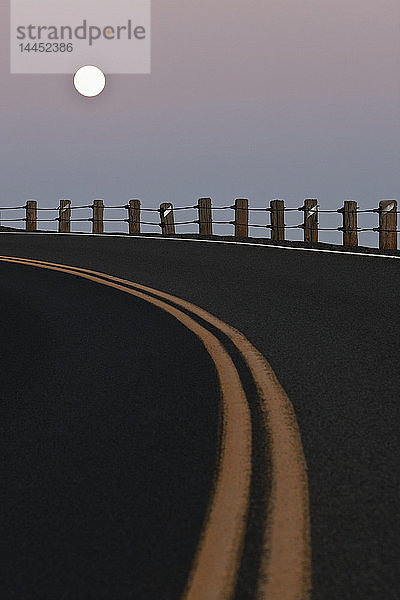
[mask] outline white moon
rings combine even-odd
[[[78,69],[74,76],[74,85],[77,91],[82,95],[88,97],[93,97],[99,95],[103,90],[105,86],[106,80],[104,73],[98,67],[91,65],[87,65]]]

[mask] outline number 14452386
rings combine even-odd
[[[19,44],[20,50],[22,52],[73,52],[73,43],[53,43],[47,42],[49,43],[45,43],[23,44],[24,43]]]

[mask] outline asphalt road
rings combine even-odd
[[[139,299],[77,277],[2,262],[0,266],[0,304],[3,317],[1,336],[2,405],[1,444],[1,599],[69,600],[142,598],[152,600],[181,598],[204,521],[215,469],[219,412],[219,391],[214,363],[197,337],[171,316]]]
[[[0,238],[0,254],[33,258],[90,268],[154,287],[195,303],[243,332],[268,360],[293,403],[301,431],[309,478],[313,573],[313,600],[400,598],[398,501],[399,497],[399,393],[400,319],[399,315],[400,265],[398,260],[363,256],[343,255],[272,248],[144,238],[26,234],[6,234]],[[21,282],[3,274],[24,268],[0,265],[2,287],[7,285],[9,300],[2,296],[13,318],[8,335],[21,325]],[[17,367],[7,363],[8,379],[20,380],[25,368],[21,360]],[[215,428],[216,409],[213,403],[200,418],[212,420]],[[111,345],[107,355],[113,367],[119,362],[112,358],[118,349]],[[216,441],[209,436],[210,470]],[[63,307],[80,305],[71,293]],[[112,319],[109,335],[101,339],[112,339],[115,323]],[[30,330],[33,319],[26,317],[24,329]],[[13,352],[24,352],[23,343],[18,345]],[[48,294],[45,287],[40,293],[44,302]],[[210,471],[202,478],[205,490]],[[41,331],[31,334],[33,343]],[[8,286],[15,285],[13,295]],[[127,371],[118,371],[119,378]]]

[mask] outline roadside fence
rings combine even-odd
[[[377,208],[359,209],[356,201],[345,200],[343,206],[335,210],[321,210],[317,199],[305,199],[303,205],[297,208],[285,206],[285,201],[281,199],[272,200],[263,208],[250,208],[248,199],[236,199],[234,205],[224,206],[212,206],[211,198],[199,198],[196,205],[176,207],[171,203],[162,203],[159,208],[142,208],[140,199],[130,199],[127,204],[116,206],[105,206],[103,199],[95,199],[91,205],[73,206],[70,199],[61,199],[57,208],[39,208],[35,199],[27,200],[24,206],[12,207],[0,207],[1,215],[3,211],[20,210],[26,211],[23,218],[2,218],[1,222],[25,222],[25,230],[31,232],[37,231],[37,225],[41,222],[58,222],[58,232],[67,233],[71,231],[71,222],[92,222],[92,234],[104,233],[104,223],[109,222],[127,223],[129,235],[138,235],[142,233],[141,225],[153,226],[161,230],[162,236],[175,235],[177,227],[193,224],[198,225],[198,234],[212,237],[214,225],[232,225],[234,238],[249,238],[249,227],[255,227],[270,231],[270,239],[276,241],[285,241],[287,229],[303,229],[303,242],[314,243],[319,242],[319,232],[328,231],[342,231],[342,245],[355,248],[359,243],[359,232],[371,231],[379,233],[379,249],[397,249],[397,218],[398,212],[396,199],[381,200]],[[338,227],[319,227],[319,216],[328,213],[339,216],[340,223]],[[377,227],[358,227],[358,215],[375,212]],[[285,220],[286,212],[302,212],[301,222],[294,225],[286,225]],[[127,218],[104,218],[104,212],[122,208],[127,211]],[[266,214],[265,224],[253,223],[249,220],[249,215],[256,212]],[[215,211],[232,211],[232,220],[215,220]],[[88,218],[72,218],[72,212],[90,208],[92,216]],[[196,218],[177,221],[175,215],[181,211],[190,211]],[[49,219],[37,217],[43,211],[57,211],[57,217]],[[145,215],[152,213],[158,220],[147,220]]]

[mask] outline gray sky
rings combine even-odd
[[[156,207],[165,200],[179,206],[196,203],[197,198],[210,195],[215,205],[232,204],[235,197],[248,197],[251,207],[263,207],[273,198],[285,198],[287,206],[301,206],[304,198],[317,197],[322,209],[338,209],[346,198],[357,200],[361,208],[376,207],[380,198],[400,198],[400,92],[399,73],[400,39],[400,6],[397,0],[295,0],[233,2],[226,0],[152,2],[152,72],[148,75],[109,75],[105,92],[96,99],[85,99],[72,90],[72,75],[9,75],[9,3],[0,0],[1,65],[0,131],[1,137],[1,206],[22,206],[27,198],[35,198],[42,207],[57,206],[59,198],[68,197],[75,204],[90,204],[93,198],[104,198],[107,205],[122,204],[132,197],[140,198],[145,207]],[[320,215],[320,227],[341,225],[339,218]],[[361,243],[377,246],[377,234],[360,234]],[[320,240],[340,242],[340,233],[321,232]],[[359,225],[376,226],[376,215],[363,218]],[[288,215],[287,223],[301,222],[301,214]],[[75,224],[74,231],[89,231],[89,224]],[[301,231],[292,230],[287,237],[300,240]],[[251,222],[261,222],[265,215],[253,213]],[[109,223],[105,230],[117,231],[120,226]],[[182,220],[195,218],[195,213],[181,214]],[[115,211],[111,216],[126,216],[124,212]],[[256,235],[263,235],[260,229],[250,231]],[[230,230],[214,228],[216,233]],[[55,223],[43,227],[55,228]]]

